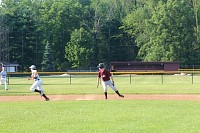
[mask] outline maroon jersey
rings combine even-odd
[[[98,77],[100,78],[101,76],[103,81],[107,81],[110,80],[111,74],[107,69],[103,69],[105,70],[99,70]]]

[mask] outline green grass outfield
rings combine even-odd
[[[200,120],[200,101],[173,101],[165,100],[161,101],[157,100],[97,100],[89,101],[52,101],[46,102],[42,101],[6,102],[0,102],[0,132],[5,133],[83,133],[196,133],[200,132],[199,126]],[[124,94],[200,94],[200,77],[196,75],[191,83],[192,76],[173,76],[168,75],[163,77],[163,83],[160,75],[144,76],[135,76],[131,77],[131,85],[129,76],[119,76],[114,76],[116,85],[120,92]],[[49,95],[56,94],[102,94],[103,92],[102,87],[96,88],[96,76],[80,76],[72,76],[71,83],[69,77],[42,77],[44,85],[43,86],[44,91]],[[0,86],[0,95],[37,95],[39,94],[29,92],[29,88],[33,81],[27,81],[27,77],[11,77],[9,80],[8,91],[4,91],[2,86]],[[109,94],[114,92],[109,88]]]
[[[74,133],[197,133],[200,131],[199,127],[200,119],[200,102],[196,101],[141,101],[137,100],[131,101],[120,101],[104,100],[100,101],[66,101],[34,102],[0,102],[0,132],[5,133]]]
[[[130,79],[130,75],[114,75],[115,84],[119,91],[125,94],[200,94],[200,76],[182,76],[166,75],[162,77],[159,75],[133,75]],[[43,83],[43,89],[47,95],[55,94],[101,94],[103,91],[101,85],[97,89],[96,82],[96,75],[71,75],[71,80],[69,76],[65,77],[59,76],[46,76],[42,77]],[[36,95],[35,93],[31,93],[29,89],[33,81],[28,81],[26,77],[10,77],[9,80],[9,86],[8,84],[9,91],[4,91],[4,86],[0,86],[0,95]],[[114,93],[110,88],[108,93]]]

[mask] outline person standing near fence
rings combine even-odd
[[[98,67],[99,69],[98,75],[97,78],[97,88],[99,85],[100,79],[102,79],[102,86],[104,90],[105,99],[107,99],[107,85],[111,87],[118,95],[120,97],[124,97],[124,95],[120,94],[116,87],[115,87],[113,78],[111,73],[106,68],[105,70],[105,65],[103,63],[99,63]]]
[[[44,97],[46,101],[49,101],[49,99],[44,93],[42,89],[42,82],[41,78],[40,78],[35,65],[31,65],[29,68],[31,69],[31,73],[32,73],[30,78],[27,79],[30,80],[34,80],[34,82],[30,88],[30,89],[32,92],[36,92],[40,94],[41,97]]]
[[[2,70],[0,74],[1,78],[0,81],[0,85],[4,84],[5,91],[6,90],[8,90],[7,85],[7,77],[6,79],[7,75],[7,72],[6,72],[4,67],[2,67]]]

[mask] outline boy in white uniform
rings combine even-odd
[[[0,81],[0,85],[3,84],[4,84],[5,88],[5,90],[8,90],[7,85],[6,79],[7,75],[7,72],[6,72],[4,67],[2,67],[2,70],[0,74],[1,77]]]
[[[45,98],[46,101],[49,101],[49,99],[44,93],[42,89],[42,80],[40,78],[38,72],[37,74],[36,66],[34,65],[32,65],[28,68],[30,68],[32,73],[30,78],[27,79],[30,80],[34,80],[34,82],[30,88],[31,91],[34,92],[38,92],[41,96]]]

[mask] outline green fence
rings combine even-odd
[[[180,84],[187,83],[191,84],[195,84],[200,83],[200,71],[178,71],[164,72],[158,71],[156,72],[112,72],[115,80],[116,81],[121,84]],[[55,83],[60,84],[77,84],[81,82],[83,84],[89,84],[93,83],[94,84],[96,82],[97,72],[39,72],[40,76],[45,80],[46,78],[50,78],[55,85]],[[12,83],[10,79],[15,78],[25,78],[31,75],[29,74],[31,73],[8,73],[8,83]],[[61,80],[57,81],[58,78],[63,80]]]

